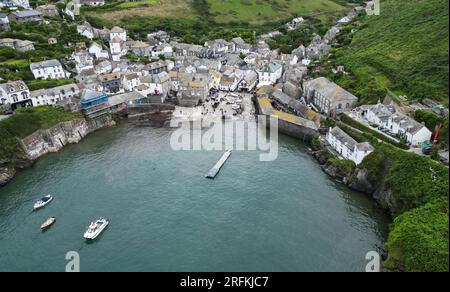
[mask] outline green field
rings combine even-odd
[[[293,16],[303,16],[323,12],[329,12],[343,9],[343,6],[329,0],[299,0],[295,1],[283,0],[271,0],[267,1],[257,0],[209,0],[210,6],[210,12],[218,23],[228,23],[232,21],[245,21],[254,24],[286,18]]]
[[[179,17],[191,19],[197,17],[205,17],[205,10],[210,15],[215,22],[224,24],[232,22],[247,22],[255,25],[267,22],[271,22],[299,15],[307,15],[326,12],[334,12],[337,10],[341,10],[345,7],[330,0],[269,0],[265,1],[261,0],[205,0],[201,1],[191,0],[144,0],[136,2],[116,3],[97,8],[87,9],[86,15],[98,17],[105,20],[110,20],[117,22],[124,18],[132,16],[148,16],[177,18]]]

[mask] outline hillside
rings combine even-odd
[[[82,17],[96,27],[111,27],[116,24],[128,30],[133,37],[138,38],[146,35],[148,31],[157,30],[165,30],[173,35],[181,38],[184,42],[202,44],[209,39],[223,38],[228,39],[239,36],[250,42],[254,42],[254,35],[268,32],[279,28],[294,17],[299,16],[314,16],[323,21],[335,21],[337,17],[342,15],[348,3],[353,1],[339,0],[271,0],[267,1],[255,0],[228,0],[224,1],[214,0],[144,0],[136,2],[126,2],[114,1],[104,6],[98,7],[82,7]]]
[[[441,101],[448,105],[448,89],[449,53],[448,49],[449,33],[449,2],[445,0],[407,0],[403,1],[391,0],[381,0],[381,12],[379,16],[367,16],[363,18],[349,45],[337,50],[336,57],[336,63],[344,65],[356,75],[357,83],[346,80],[337,80],[361,95],[363,99],[370,96],[367,91],[373,90],[387,89],[398,95],[405,95],[412,99],[426,97]]]
[[[331,0],[298,0],[294,1],[286,0],[271,0],[267,1],[255,0],[142,0],[137,2],[115,3],[89,10],[87,15],[94,16],[107,20],[112,20],[119,21],[125,16],[147,16],[177,18],[186,18],[190,19],[198,16],[205,17],[205,10],[217,23],[244,22],[255,24],[261,24],[270,21],[275,21],[296,15],[305,15],[313,13],[343,9],[343,6]]]

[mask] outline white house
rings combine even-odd
[[[123,88],[127,91],[133,91],[135,87],[139,86],[141,83],[140,79],[137,73],[128,73],[130,74],[125,74],[122,78],[122,84]]]
[[[395,112],[393,111],[392,111],[386,106],[380,103],[379,104],[366,106],[364,110],[363,111],[363,116],[366,121],[370,124],[379,126],[387,129],[387,125],[389,117]]]
[[[32,103],[29,90],[26,84],[21,79],[16,81],[11,81],[0,85],[0,105],[4,105],[9,104],[13,110],[22,107],[31,107]]]
[[[95,66],[95,72],[98,74],[110,73],[112,70],[113,69],[112,66],[111,62],[108,60],[104,60],[102,61],[96,65]]]
[[[64,70],[61,64],[58,60],[53,59],[53,60],[44,61],[36,63],[32,63],[30,64],[30,68],[36,80],[37,79],[61,79],[68,78],[70,74]]]
[[[258,81],[258,75],[255,71],[251,70],[248,70],[244,76],[244,77],[240,83],[239,86],[239,90],[242,91],[250,92],[251,91],[255,88]]]
[[[153,58],[157,58],[161,55],[168,57],[172,56],[173,52],[173,47],[169,44],[164,43],[153,48],[151,52],[151,57]]]
[[[118,38],[125,42],[127,41],[127,34],[126,30],[121,28],[117,26],[115,26],[110,30],[109,35],[110,33],[110,40],[112,40],[117,37]]]
[[[411,118],[407,116],[403,115],[399,113],[395,113],[389,117],[387,124],[387,128],[394,134],[406,139],[406,141],[412,145],[418,145],[423,142],[427,142],[431,140],[432,132],[425,127],[425,126]]]
[[[127,48],[125,43],[122,39],[118,37],[114,37],[110,42],[109,44],[110,46],[110,50],[111,56],[113,61],[120,61],[120,58],[126,55],[127,53]]]
[[[31,98],[33,106],[48,105],[54,105],[60,102],[65,101],[74,97],[79,97],[80,93],[80,90],[77,84],[69,84],[48,89],[44,89],[36,90],[31,92]]]
[[[365,157],[374,151],[374,149],[371,144],[367,142],[359,143],[338,127],[333,127],[335,128],[330,128],[329,132],[327,133],[326,140],[337,153],[345,159],[353,161],[357,165],[361,163]]]
[[[108,51],[104,50],[102,47],[102,46],[95,42],[93,42],[89,48],[89,50],[88,48],[89,54],[93,55],[98,59],[102,58],[107,59],[109,58],[109,54]]]
[[[82,52],[74,53],[72,56],[75,62],[75,68],[77,73],[79,74],[83,71],[94,69],[93,57],[86,52],[87,51],[80,51]]]
[[[163,71],[157,74],[148,75],[143,77],[141,77],[141,83],[149,88],[147,94],[154,95],[160,95],[164,97],[167,96],[168,92],[170,88],[170,78],[168,74],[168,73]]]
[[[234,48],[234,52],[239,53],[246,54],[250,53],[251,49],[251,45],[247,44],[241,37],[236,37],[231,40],[232,45],[233,43]]]
[[[222,74],[220,82],[219,89],[223,91],[236,91],[238,87],[239,84],[243,78],[243,73],[240,69],[229,68]]]
[[[80,35],[84,36],[89,39],[93,39],[94,37],[94,31],[90,24],[86,22],[84,24],[80,25],[77,26],[77,31]]]
[[[260,87],[266,85],[271,85],[276,84],[278,80],[282,77],[283,70],[282,65],[275,63],[270,63],[268,64],[263,66],[258,70],[258,74],[259,82],[258,87]]]

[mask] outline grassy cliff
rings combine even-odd
[[[336,51],[336,62],[344,65],[354,73],[357,80],[353,82],[344,78],[337,80],[362,96],[371,96],[366,91],[373,91],[384,92],[379,89],[387,89],[399,95],[406,95],[410,98],[421,98],[426,97],[441,101],[448,105],[448,89],[449,53],[448,49],[449,35],[449,2],[445,0],[381,0],[381,6],[380,15],[366,16],[361,19],[356,34],[347,36],[349,43]]]
[[[61,122],[73,120],[73,119],[84,118],[80,113],[66,113],[62,108],[46,106],[37,107],[18,110],[16,114],[4,120],[0,121],[0,160],[13,162],[17,154],[21,154],[16,138],[24,138],[29,135],[38,130],[51,128]]]

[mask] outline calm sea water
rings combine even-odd
[[[77,145],[70,145],[58,153],[44,156],[30,169],[21,172],[13,182],[0,189],[0,271],[64,271],[67,262],[64,257],[69,250],[80,253],[81,271],[364,271],[366,262],[365,255],[369,250],[380,250],[387,234],[388,219],[367,196],[351,191],[327,177],[316,163],[305,151],[305,145],[293,138],[281,136],[278,159],[272,162],[259,162],[259,152],[251,151],[234,152],[215,180],[207,180],[204,176],[220,157],[223,152],[173,151],[169,145],[171,129],[138,128],[126,122],[116,127],[99,131],[89,136]],[[82,237],[87,225],[102,215],[112,220],[106,231],[95,242],[87,243]],[[32,204],[48,192],[56,198],[53,202],[40,211],[32,212]],[[49,216],[56,216],[57,221],[51,229],[43,233],[38,226]]]

